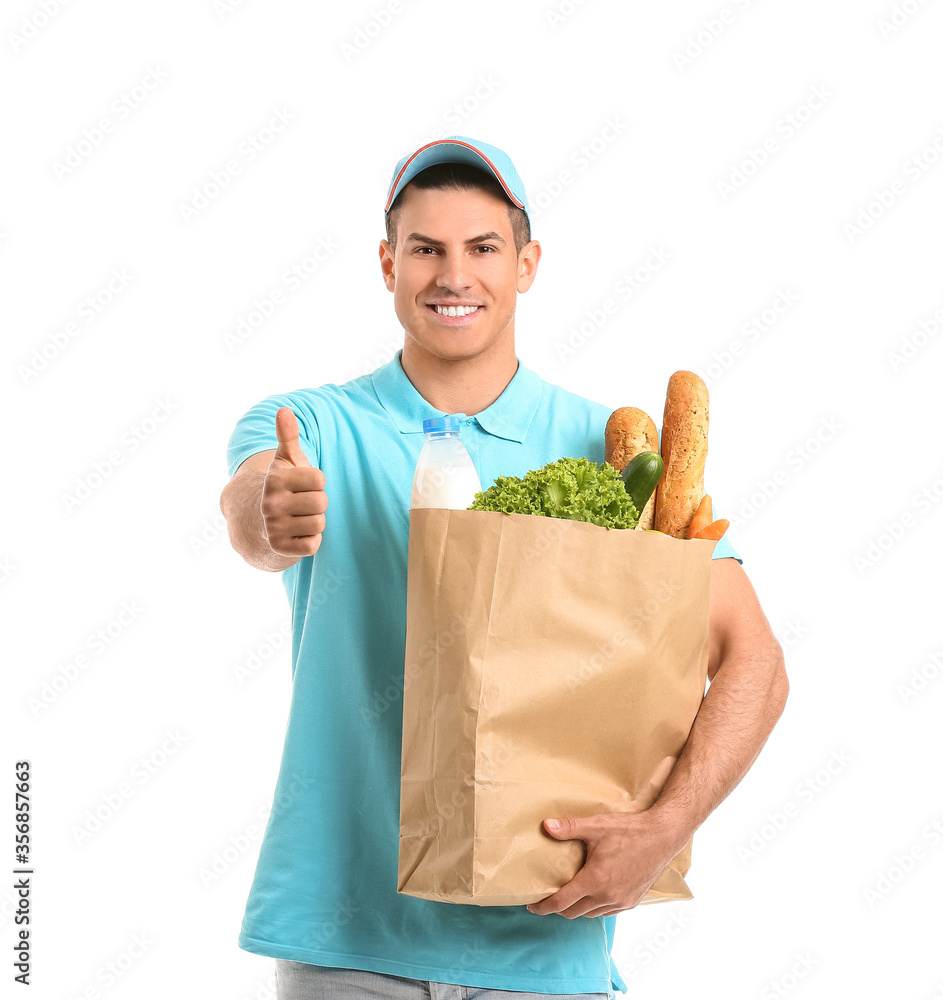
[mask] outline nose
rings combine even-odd
[[[437,287],[457,293],[467,290],[473,284],[474,280],[467,262],[463,254],[452,254],[447,257],[442,257],[436,277]]]

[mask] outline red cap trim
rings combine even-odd
[[[470,144],[454,140],[443,140],[431,141],[419,149],[408,159],[397,176],[392,188],[384,211],[389,211],[390,206],[396,195],[398,186],[402,177],[409,165],[418,154],[435,145],[445,143],[452,145],[462,146],[473,151],[487,163],[502,186],[507,195],[516,206],[523,209],[524,205],[511,191],[498,170],[487,156],[478,149]]]

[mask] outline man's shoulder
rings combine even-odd
[[[356,404],[374,398],[372,390],[372,373],[366,373],[340,383],[334,382],[327,382],[320,385],[294,389],[285,394],[300,402],[330,404],[343,406],[351,403]]]

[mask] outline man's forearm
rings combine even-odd
[[[733,654],[720,665],[703,700],[683,750],[658,798],[649,811],[657,815],[674,838],[679,851],[697,828],[736,786],[754,762],[783,710],[788,690],[781,647],[773,642],[757,649]]]
[[[299,560],[297,556],[283,556],[272,551],[265,532],[260,506],[265,473],[260,470],[248,470],[231,480],[223,490],[220,500],[220,507],[226,519],[231,544],[250,566],[264,571],[277,572],[289,567]]]

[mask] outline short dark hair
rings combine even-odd
[[[431,166],[421,171],[398,193],[386,215],[386,227],[387,239],[394,253],[396,248],[397,226],[404,192],[412,186],[422,190],[437,189],[462,190],[476,189],[487,191],[506,201],[517,255],[531,239],[529,222],[526,213],[511,202],[496,178],[482,170],[464,163],[445,163]]]

